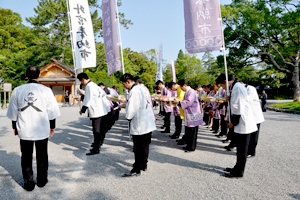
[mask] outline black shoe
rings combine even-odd
[[[85,154],[89,156],[90,155],[100,154],[99,153],[101,152],[98,150],[90,150],[90,152]]]
[[[215,136],[219,138],[224,137],[225,137],[225,135],[220,134],[216,135]]]
[[[195,150],[192,150],[186,147],[184,147],[181,149],[185,150],[186,153],[194,151]]]
[[[174,135],[170,135],[168,136],[172,139],[176,139],[180,137],[179,136],[172,134]]]
[[[248,155],[247,158],[251,158],[256,156],[255,155]]]
[[[229,173],[224,173],[223,176],[227,178],[241,178],[244,176],[242,175],[238,175],[230,173],[228,174]]]
[[[224,171],[232,173],[230,172],[233,172],[233,168],[225,168]]]
[[[27,181],[29,182],[25,181],[24,184],[24,189],[28,191],[33,191],[35,187],[35,182],[33,181]]]
[[[139,170],[132,169],[134,170],[132,170],[128,173],[123,174],[122,177],[130,177],[142,175],[141,174]]]
[[[146,166],[141,168],[142,171],[147,171],[147,164]]]
[[[159,128],[163,129],[165,128],[165,125],[164,125]]]
[[[48,182],[47,178],[46,181],[37,181],[37,186],[42,188],[43,187],[48,183]]]
[[[178,145],[182,145],[186,144],[186,142],[182,140],[177,142]]]
[[[228,151],[231,151],[235,149],[236,149],[236,147],[228,145],[228,146],[223,147]]]
[[[170,130],[166,130],[168,129],[165,130],[160,132],[163,133],[170,133]]]

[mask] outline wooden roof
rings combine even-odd
[[[41,68],[41,76],[39,79],[40,82],[47,81],[47,82],[52,81],[54,82],[59,81],[75,81],[76,77],[75,76],[75,71],[71,66],[65,65],[65,64],[54,59],[51,60],[53,61],[45,66],[46,67]]]

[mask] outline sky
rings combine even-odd
[[[149,50],[158,48],[159,44],[163,43],[163,58],[167,64],[171,62],[171,60],[176,60],[176,59],[180,49],[184,51],[185,47],[185,32],[183,2],[183,0],[122,0],[122,5],[119,9],[119,11],[124,13],[126,19],[130,19],[134,24],[127,29],[121,27],[121,37],[123,50],[125,48],[129,48],[134,51],[141,52],[145,52]],[[0,0],[0,7],[3,8],[10,9],[20,14],[23,20],[23,24],[30,26],[25,19],[27,17],[31,17],[35,15],[34,8],[36,8],[38,4],[38,0]],[[231,0],[219,0],[222,5],[231,4]],[[212,55],[217,56],[224,53],[215,50]],[[196,56],[201,59],[204,53],[200,53]],[[101,3],[101,0],[97,1]]]

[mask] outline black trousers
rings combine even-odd
[[[225,121],[225,115],[221,115],[221,130],[220,135],[227,135],[228,129],[228,123],[229,122]]]
[[[213,130],[216,132],[219,130],[220,122],[220,120],[215,118],[213,118],[213,122],[212,129]]]
[[[33,176],[32,163],[33,153],[34,143],[35,145],[36,150],[37,170],[37,182],[39,182],[43,183],[47,181],[48,171],[48,150],[47,152],[48,146],[48,138],[45,139],[36,141],[20,140],[21,156],[21,163],[23,176],[25,183],[33,181]]]
[[[94,141],[93,148],[95,150],[99,150],[100,146],[102,145],[105,138],[105,136],[107,132],[110,125],[108,124],[107,120],[109,120],[109,116],[107,115],[104,116],[96,118],[91,118],[92,124],[92,128],[94,137]]]
[[[164,123],[166,130],[170,130],[170,126],[171,122],[170,123],[171,117],[171,113],[173,112],[165,112]]]
[[[236,164],[233,169],[232,174],[240,176],[243,176],[246,163],[248,154],[248,151],[250,139],[251,134],[239,134],[235,133],[235,139],[237,146],[237,160]]]
[[[261,103],[262,109],[263,110],[261,111],[266,112],[267,108],[266,107],[266,101],[264,100],[262,100],[262,105]]]
[[[149,151],[149,145],[151,142],[151,138],[152,132],[142,135],[132,135],[133,141],[135,161],[133,165],[134,170],[137,172],[138,172],[143,169],[147,166]]]
[[[186,146],[188,150],[193,151],[196,149],[197,140],[198,126],[194,127],[189,127],[185,126],[186,141],[187,145],[188,146]]]
[[[204,115],[203,120],[207,126],[208,124],[209,126],[209,117],[208,113],[210,109],[209,107],[205,107],[204,110]]]
[[[174,135],[176,136],[180,136],[182,128],[182,120],[180,116],[175,116],[175,131]]]
[[[252,133],[251,133],[249,145],[248,151],[248,155],[250,155],[255,156],[256,152],[256,148],[258,141],[260,126],[260,124],[257,124],[257,126],[258,130]]]

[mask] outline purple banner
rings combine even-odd
[[[220,50],[223,46],[222,30],[220,18],[220,7],[219,0],[184,0],[184,5],[185,27],[185,44],[186,52],[190,54],[198,53],[202,52]]]
[[[156,51],[157,66],[156,81],[160,80],[163,81],[162,65],[163,58],[162,43],[161,43]]]
[[[175,61],[171,60],[172,70],[173,78],[173,82],[177,83],[176,82],[176,74],[174,62]]]
[[[122,67],[120,60],[118,40],[116,21],[116,17],[114,0],[103,0],[102,3],[102,20],[103,34],[105,49],[107,64],[107,66],[108,76],[116,71],[121,71]]]

